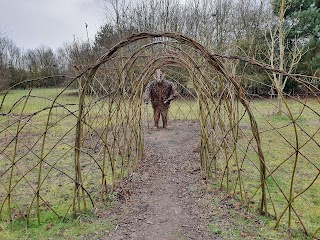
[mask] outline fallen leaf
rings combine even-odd
[[[46,230],[50,230],[53,226],[53,224],[49,224],[46,226]]]
[[[243,232],[241,233],[241,237],[245,238],[246,236],[247,238],[247,234]]]

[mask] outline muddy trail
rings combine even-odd
[[[119,194],[119,203],[115,210],[117,224],[114,230],[104,238],[116,240],[125,239],[143,240],[210,239],[251,238],[260,239],[257,229],[262,227],[260,221],[249,215],[239,204],[226,194],[209,187],[205,180],[201,177],[199,157],[199,127],[196,121],[171,121],[168,129],[151,129],[149,133],[145,132],[145,155],[132,177],[128,179],[124,188]]]

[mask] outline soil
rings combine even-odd
[[[117,221],[115,229],[105,239],[119,240],[124,239],[143,240],[204,239],[229,239],[232,235],[223,233],[230,232],[230,228],[237,229],[234,236],[245,237],[258,237],[257,230],[262,224],[255,219],[253,227],[247,232],[243,230],[238,218],[246,219],[251,218],[230,196],[218,190],[213,190],[201,175],[199,156],[199,124],[195,121],[170,121],[168,129],[152,129],[145,133],[145,155],[134,174],[126,182],[125,187],[118,194],[120,204],[115,208]]]

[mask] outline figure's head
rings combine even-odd
[[[158,82],[162,82],[163,81],[165,77],[165,73],[160,69],[157,69],[154,73],[153,75],[154,79]]]

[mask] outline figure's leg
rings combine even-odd
[[[161,112],[162,119],[163,123],[163,128],[167,128],[168,116],[168,108],[163,108]]]
[[[160,109],[161,111],[160,107],[156,106],[158,107],[154,107],[154,127],[159,128],[159,124],[158,126],[159,122],[160,114]]]

